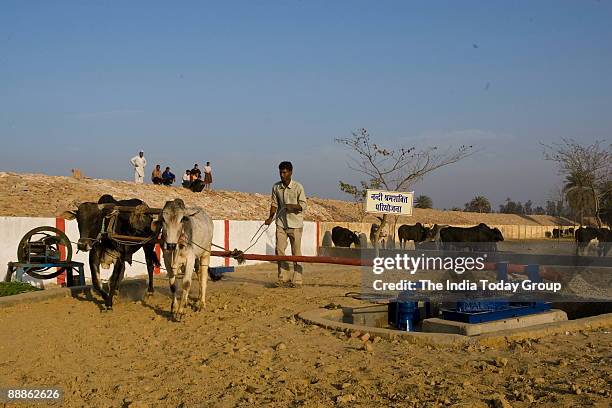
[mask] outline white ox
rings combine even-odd
[[[203,209],[195,207],[187,209],[181,198],[166,202],[163,208],[158,223],[161,223],[164,261],[168,276],[170,288],[173,296],[171,311],[175,320],[180,320],[185,313],[185,308],[187,304],[194,268],[198,274],[200,285],[199,297],[195,305],[195,310],[201,310],[205,308],[205,297],[210,259],[213,233],[213,222]],[[175,280],[177,275],[182,270],[184,274],[182,281],[182,294],[177,306],[177,301]]]

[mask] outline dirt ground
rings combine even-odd
[[[190,311],[181,323],[169,320],[169,301],[165,280],[158,280],[156,294],[142,303],[120,300],[112,312],[101,312],[99,300],[64,298],[0,309],[0,386],[59,386],[65,391],[64,407],[131,407],[274,406],[332,406],[336,405],[418,407],[443,406],[465,407],[590,406],[608,407],[612,393],[612,336],[609,331],[579,331],[531,341],[525,340],[494,348],[475,346],[419,346],[396,340],[369,339],[370,350],[364,350],[362,340],[306,324],[295,318],[296,313],[334,303],[349,305],[357,302],[343,296],[346,292],[359,290],[359,270],[355,268],[319,265],[306,265],[304,289],[273,288],[275,265],[266,264],[241,268],[221,281],[208,284],[207,309],[200,313]]]

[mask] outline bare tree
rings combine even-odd
[[[599,227],[601,227],[601,221],[599,213],[601,199],[611,192],[612,168],[612,144],[607,144],[602,141],[597,141],[590,145],[582,145],[572,139],[563,138],[561,143],[549,145],[541,143],[545,148],[545,158],[558,164],[560,174],[564,175],[569,181],[565,189],[566,196],[573,193],[578,189],[586,191],[590,194],[594,208],[594,214]],[[579,180],[579,182],[570,182],[573,180]]]
[[[363,222],[367,214],[365,210],[364,202],[367,189],[373,189],[380,188],[380,185],[373,181],[367,182],[361,181],[361,189],[355,186],[344,182],[339,180],[339,189],[344,192],[352,196],[355,208],[356,213],[361,223]]]
[[[383,188],[389,191],[404,191],[429,173],[440,168],[457,162],[473,154],[472,146],[463,145],[457,148],[450,148],[442,151],[436,147],[429,147],[419,150],[415,147],[400,147],[393,149],[385,148],[373,142],[367,130],[362,128],[352,133],[351,137],[334,139],[336,142],[345,146],[355,154],[350,157],[348,167],[366,176],[368,181],[361,181],[361,189],[346,183],[341,182],[341,186],[345,185],[362,194],[362,199],[365,199],[365,191],[370,188]],[[373,240],[377,251],[380,235],[387,222],[387,213],[380,217],[381,222]]]

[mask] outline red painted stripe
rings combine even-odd
[[[65,232],[65,219],[57,217],[56,220],[56,228],[63,232]],[[60,285],[64,286],[66,282],[66,272],[64,272],[56,278],[56,282],[59,286]],[[60,254],[61,260],[66,260],[66,248],[63,246],[59,246],[60,250]]]
[[[230,233],[229,232],[229,220],[225,219],[224,222],[224,247],[226,251],[229,251],[229,241],[230,243],[229,237]],[[229,257],[225,257],[225,266],[230,266],[230,259]]]
[[[155,247],[155,253],[160,263],[161,261],[161,249],[159,244],[156,244]],[[157,275],[161,274],[160,273],[160,268],[159,266],[155,266],[154,270],[154,274]]]

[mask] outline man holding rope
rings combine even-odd
[[[270,212],[265,224],[269,225],[273,222],[276,214],[276,255],[285,255],[288,238],[291,245],[292,256],[301,256],[301,240],[303,228],[304,213],[306,209],[306,195],[303,186],[298,182],[292,179],[292,162],[284,161],[279,164],[280,181],[273,185],[272,191]],[[277,287],[289,286],[298,288],[302,286],[302,266],[296,262],[293,263],[293,274],[287,261],[278,261],[278,276]]]

